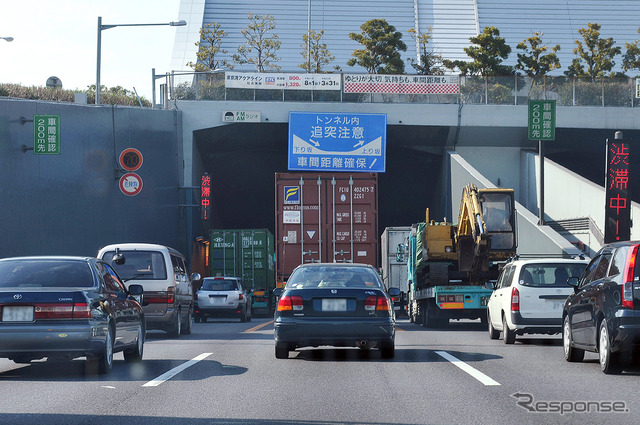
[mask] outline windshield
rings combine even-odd
[[[513,248],[515,244],[512,222],[511,195],[504,193],[483,193],[482,210],[483,218],[486,224],[487,230],[491,236],[491,248],[495,250],[508,250]]]
[[[67,260],[29,260],[25,259],[19,260],[15,260],[0,262],[0,287],[4,288],[45,287],[94,287],[94,280],[89,264],[83,261]]]
[[[156,251],[129,251],[121,250],[117,252],[125,257],[125,264],[119,265],[112,261],[116,251],[107,251],[102,258],[112,266],[123,280],[167,280],[167,273],[163,253]]]
[[[522,285],[534,287],[566,287],[568,278],[580,276],[586,267],[585,263],[569,264],[550,264],[530,264],[522,267],[519,280]]]
[[[225,279],[205,278],[200,289],[202,290],[219,291],[231,291],[238,290],[238,284],[236,280],[232,279]]]
[[[383,288],[378,276],[374,271],[366,267],[319,266],[313,266],[311,267],[305,267],[295,270],[288,280],[286,287],[288,289],[317,287],[321,288],[326,287],[334,288],[338,287]]]

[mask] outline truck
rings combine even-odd
[[[381,274],[384,285],[388,289],[394,287],[400,289],[400,295],[394,298],[394,309],[397,316],[407,316],[408,294],[407,261],[405,247],[408,241],[411,230],[411,226],[394,226],[385,228],[380,238],[381,248]]]
[[[457,224],[429,220],[429,209],[426,210],[425,221],[412,225],[406,249],[408,254],[407,270],[409,293],[409,321],[431,328],[446,326],[450,319],[480,319],[486,324],[486,307],[492,292],[484,283],[498,279],[499,265],[515,255],[517,245],[516,234],[514,189],[496,188],[478,189],[475,185],[469,184],[463,189]]]
[[[268,229],[210,229],[209,250],[210,277],[236,277],[242,279],[245,287],[251,290],[252,304],[252,311],[254,315],[272,315],[274,305],[272,292],[275,287],[275,269],[274,236]]]

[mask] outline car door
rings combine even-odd
[[[137,335],[138,325],[139,321],[136,317],[135,310],[129,305],[131,301],[127,299],[127,294],[124,286],[113,269],[105,263],[98,263],[98,268],[104,282],[106,296],[109,314],[116,324],[116,336],[114,348],[132,343]]]
[[[505,305],[510,301],[510,289],[511,283],[514,273],[515,266],[511,265],[507,265],[503,270],[497,282],[497,287],[492,294],[489,303],[489,312],[492,324],[497,329],[501,329],[502,323],[501,312],[506,308]]]
[[[189,292],[190,284],[187,277],[186,267],[183,260],[178,256],[171,254],[171,260],[175,276],[175,290],[177,301],[182,307],[184,311],[188,311],[191,302],[190,291]]]

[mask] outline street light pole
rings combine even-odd
[[[102,18],[98,16],[97,43],[97,56],[96,79],[96,105],[100,104],[100,80],[101,58],[101,34],[102,30],[108,29],[121,26],[186,26],[186,20],[174,21],[166,23],[135,24],[126,24],[104,25],[102,23]]]

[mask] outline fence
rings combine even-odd
[[[302,90],[229,88],[225,87],[225,72],[173,72],[164,76],[165,82],[161,87],[165,108],[169,100],[248,101],[380,103],[439,104],[458,104],[526,105],[530,99],[556,100],[558,106],[638,107],[640,99],[636,97],[636,82],[634,78],[604,78],[598,79],[567,77],[544,77],[536,78],[521,76],[493,77],[461,76],[459,94],[412,94],[346,93],[342,90]]]

